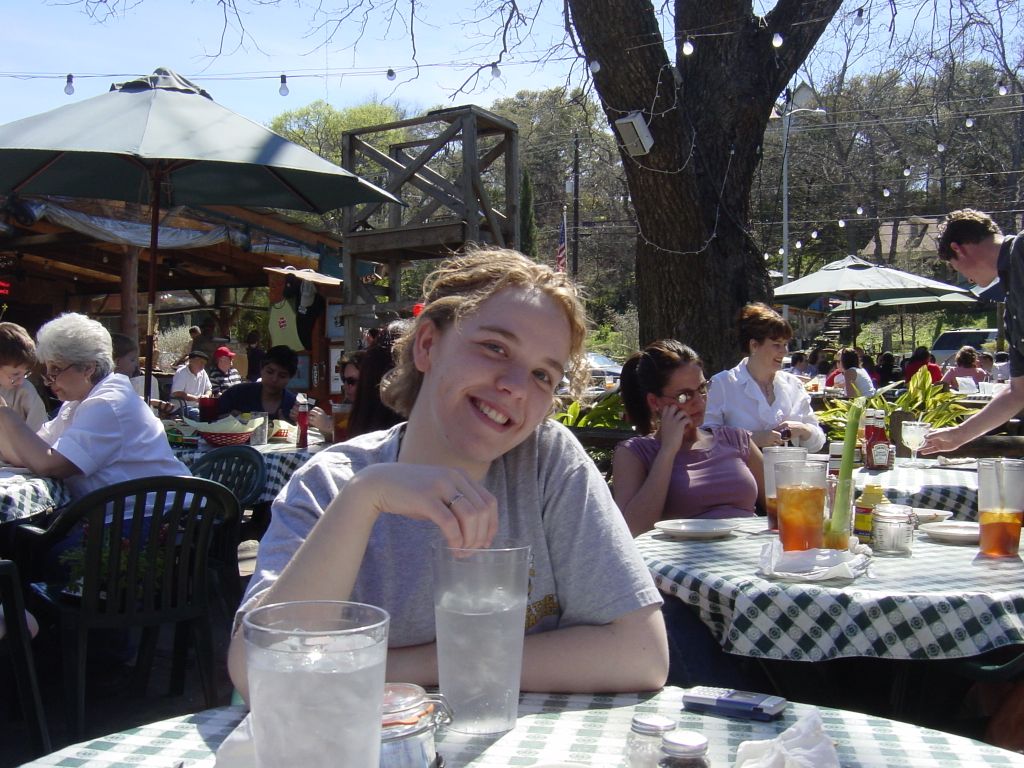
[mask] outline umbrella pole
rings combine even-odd
[[[151,230],[148,287],[147,324],[146,351],[147,359],[146,374],[144,380],[144,400],[149,404],[151,397],[151,391],[152,373],[155,367],[154,362],[156,311],[156,279],[159,259],[158,252],[158,242],[160,199],[161,170],[159,166],[154,169],[151,179],[152,188],[150,197],[151,215]]]
[[[851,347],[856,347],[857,338],[856,313],[856,301],[855,294],[851,294],[851,336],[852,338]]]

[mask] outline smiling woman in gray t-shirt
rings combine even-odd
[[[382,385],[383,402],[409,420],[386,432],[371,433],[328,449],[295,474],[274,504],[271,528],[261,544],[256,573],[239,614],[265,603],[305,599],[361,600],[379,605],[391,614],[387,679],[433,685],[438,681],[429,557],[433,542],[469,548],[530,543],[533,559],[521,682],[523,690],[592,691],[634,691],[660,688],[667,675],[667,645],[658,592],[597,469],[567,429],[548,420],[556,387],[567,372],[576,392],[583,383],[586,320],[574,287],[567,277],[511,251],[487,250],[449,259],[425,281],[423,310],[396,346],[396,366]],[[237,619],[228,661],[235,686],[246,694],[245,656]]]

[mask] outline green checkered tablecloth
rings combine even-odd
[[[0,523],[25,519],[49,512],[68,503],[70,499],[70,495],[64,483],[60,480],[32,475],[10,474],[0,472]]]
[[[292,444],[284,443],[269,443],[264,445],[254,446],[263,456],[267,471],[267,482],[257,503],[268,503],[273,501],[295,471],[309,460],[311,456],[324,446],[320,443],[311,443],[310,447],[301,449]],[[202,456],[214,449],[202,442],[199,447],[189,447],[171,446],[175,456],[189,468]]]
[[[956,520],[976,520],[978,479],[976,463],[957,468],[939,466],[935,459],[918,459],[930,465],[926,468],[906,467],[907,459],[898,459],[893,470],[874,470],[858,469],[854,476],[858,490],[868,483],[878,484],[882,486],[888,499],[892,502],[921,508],[951,511]]]
[[[639,711],[658,712],[678,720],[681,728],[702,732],[709,740],[711,765],[723,768],[733,765],[740,741],[772,738],[812,708],[806,705],[792,704],[778,722],[758,723],[681,712],[682,689],[668,687],[657,694],[582,695],[528,694],[521,695],[517,727],[499,738],[470,737],[443,731],[437,736],[437,749],[444,757],[447,768],[530,766],[566,761],[583,766],[620,768],[632,714]],[[220,708],[136,728],[62,749],[28,765],[85,768],[173,768],[182,760],[186,768],[213,767],[215,750],[245,714],[241,708]],[[819,708],[827,734],[834,740],[843,767],[854,768],[861,766],[1024,766],[1024,757],[958,736],[847,711]]]
[[[739,519],[740,528],[727,539],[710,541],[681,541],[650,531],[635,540],[661,591],[698,608],[700,616],[727,652],[747,656],[810,662],[841,657],[878,657],[894,659],[943,659],[974,656],[1001,646],[1024,643],[1024,563],[1018,558],[991,559],[979,557],[977,546],[941,544],[916,535],[911,558],[873,558],[872,577],[863,576],[851,583],[791,583],[767,580],[756,575],[760,551],[766,540],[764,518]]]

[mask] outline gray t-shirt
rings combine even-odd
[[[498,500],[499,530],[493,545],[531,544],[532,562],[526,633],[577,625],[601,625],[644,606],[661,603],[661,598],[599,471],[572,434],[559,423],[547,419],[527,440],[493,463],[482,483]],[[431,562],[432,544],[444,540],[434,523],[383,513],[376,522],[350,599],[382,607],[390,613],[389,646],[400,647],[426,643],[435,640]],[[370,464],[396,461],[404,423],[387,431],[373,432],[322,451],[296,472],[273,504],[272,522],[260,545],[255,572],[236,620],[236,625],[261,592],[267,590],[310,532],[328,504],[353,475]]]

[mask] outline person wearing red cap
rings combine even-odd
[[[226,390],[242,381],[239,371],[232,365],[235,354],[228,346],[220,346],[215,351],[213,357],[214,365],[209,374],[212,387],[213,397],[219,397]]]

